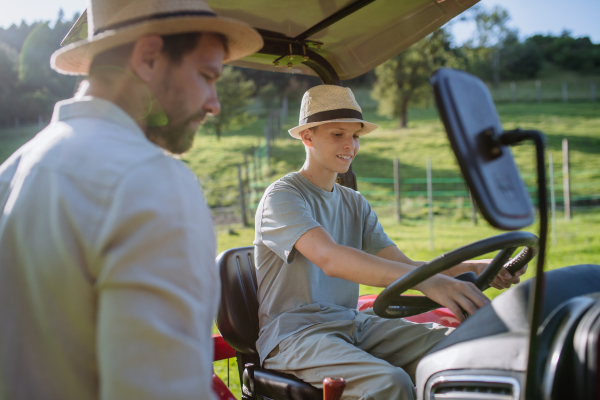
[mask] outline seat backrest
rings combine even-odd
[[[226,342],[239,352],[252,356],[258,356],[255,344],[258,338],[259,329],[258,314],[257,282],[254,261],[254,247],[250,246],[226,250],[217,257],[217,264],[220,272],[221,284],[221,298],[216,322],[219,330]]]

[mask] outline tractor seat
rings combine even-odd
[[[255,344],[258,339],[259,328],[258,315],[257,281],[254,263],[254,248],[250,246],[226,250],[219,255],[216,260],[220,272],[221,284],[221,297],[216,324],[223,338],[236,352],[243,399],[254,399],[263,397],[268,399],[313,400],[323,398],[323,391],[290,375],[261,368],[259,357]],[[246,369],[245,364],[254,364]]]

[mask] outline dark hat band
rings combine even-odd
[[[120,22],[115,24],[100,28],[94,31],[94,35],[98,35],[98,34],[108,30],[112,30],[117,29],[147,21],[152,20],[156,20],[176,17],[197,16],[203,16],[216,17],[215,13],[208,11],[181,11],[177,12],[159,13],[142,17]]]
[[[337,109],[335,110],[331,110],[315,113],[299,121],[301,126],[310,123],[319,122],[337,119],[342,119],[351,118],[363,120],[362,112],[352,109]]]

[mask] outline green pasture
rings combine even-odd
[[[250,172],[249,177],[251,182],[258,181],[260,187],[250,192],[249,204],[257,204],[266,185],[286,173],[298,170],[304,162],[304,149],[300,142],[292,138],[285,132],[273,143],[269,163],[263,157],[255,170],[252,156],[256,147],[264,144],[263,121],[258,119],[252,125],[234,132],[229,132],[219,141],[212,135],[198,134],[193,149],[182,158],[200,178],[210,207],[236,206],[238,201],[237,165],[243,165],[245,153]],[[353,165],[357,177],[393,178],[393,157],[399,157],[402,178],[426,178],[426,158],[432,158],[433,178],[460,178],[460,173],[435,109],[414,109],[410,111],[409,129],[397,130],[397,121],[377,115],[374,107],[364,109],[365,118],[379,124],[382,128],[361,139],[361,150]],[[518,127],[538,129],[546,133],[548,141],[548,151],[554,155],[557,196],[562,198],[562,185],[560,172],[562,138],[568,138],[570,146],[571,171],[584,171],[584,175],[572,176],[572,195],[588,195],[600,193],[600,158],[592,155],[600,153],[600,103],[581,103],[575,104],[545,103],[539,104],[499,104],[498,111],[506,129]],[[533,146],[526,144],[514,148],[514,155],[529,186],[535,186],[533,155]],[[390,202],[393,186],[364,182],[359,188],[371,202]],[[283,125],[284,130],[296,126],[296,106],[291,105],[289,116]],[[402,191],[425,191],[425,184],[403,184]],[[465,190],[464,183],[433,188],[435,190]],[[356,97],[364,97],[368,105],[368,93],[359,90]],[[417,198],[403,200],[413,205],[423,200]],[[435,199],[447,202],[451,199]]]
[[[494,99],[497,103],[504,102],[511,102],[515,100],[518,102],[537,102],[539,98],[543,102],[563,102],[563,84],[566,84],[568,101],[571,102],[586,102],[592,100],[592,90],[591,85],[595,85],[595,99],[599,100],[600,80],[600,76],[596,75],[586,75],[570,71],[563,70],[551,64],[546,64],[537,79],[520,80],[515,82],[505,81],[499,83],[497,87],[490,84],[488,86]]]
[[[432,158],[433,178],[459,178],[460,173],[435,109],[412,109],[410,113],[409,129],[397,130],[397,121],[377,115],[366,91],[357,90],[357,96],[365,107],[365,118],[379,124],[381,129],[361,139],[361,150],[353,165],[358,177],[393,178],[392,162],[394,157],[399,157],[403,178],[425,178],[426,157]],[[562,138],[570,140],[571,171],[600,171],[600,103],[542,103],[514,104],[498,104],[498,112],[506,129],[518,127],[541,130],[547,134],[548,150],[555,157],[555,171],[560,171]],[[263,122],[259,118],[252,126],[232,132],[226,132],[220,141],[209,135],[200,133],[196,138],[194,146],[182,159],[200,177],[208,203],[213,207],[237,205],[237,165],[244,163],[244,153],[252,154],[254,148],[263,142]],[[501,232],[490,227],[479,217],[479,224],[474,227],[468,210],[450,209],[444,212],[437,209],[434,219],[434,251],[429,251],[429,233],[425,211],[408,213],[400,224],[394,219],[390,207],[376,207],[382,223],[389,235],[408,256],[417,260],[429,260],[440,253]],[[557,217],[557,244],[552,246],[552,232],[549,237],[547,269],[580,263],[597,263],[600,252],[600,209],[575,207],[572,221],[565,221],[561,210]],[[270,166],[262,165],[260,180],[270,182],[282,175],[301,168],[304,158],[304,151],[300,142],[283,133],[273,146]],[[227,248],[252,245],[254,229],[232,226],[217,226],[219,252]],[[37,128],[24,128],[20,130],[0,130],[0,161],[4,161],[13,151],[32,137],[37,132]],[[533,147],[527,144],[515,148],[513,152],[528,185],[532,186],[536,183],[528,177],[534,175]],[[571,184],[575,193],[600,193],[600,187],[594,187],[600,180],[599,173],[573,174]],[[389,191],[393,187],[360,181],[359,188],[373,202],[390,202],[390,195],[366,194],[370,192]],[[239,399],[240,393],[235,359],[230,361],[231,388]],[[290,105],[290,117],[284,122],[284,128],[295,127],[298,105]],[[227,361],[215,362],[215,372],[225,380],[227,375]],[[378,293],[379,288],[361,287],[361,294]],[[403,186],[403,190],[421,190],[408,184]],[[498,291],[489,290],[488,295],[494,298]],[[460,184],[455,187],[449,184],[448,190],[463,188]],[[561,179],[559,175],[555,181],[560,191]],[[404,201],[417,202],[423,199],[413,198]],[[537,232],[534,225],[530,231]],[[253,157],[247,156],[248,163]]]
[[[445,218],[434,220],[434,251],[429,250],[429,228],[426,222],[409,221],[401,224],[390,217],[383,217],[381,222],[390,237],[402,251],[414,260],[427,261],[445,252],[484,238],[502,233],[481,220],[477,226],[465,221],[461,222]],[[572,221],[565,221],[563,212],[557,214],[557,238],[556,245],[552,245],[552,231],[549,231],[546,270],[556,269],[564,266],[587,263],[600,264],[600,212],[595,210],[579,211],[575,210]],[[251,245],[254,237],[254,228],[235,229],[233,234],[223,227],[217,227],[219,252],[229,248]],[[241,398],[236,360],[229,360],[230,388],[237,397]],[[214,362],[216,372],[225,382],[227,377],[227,360]],[[380,293],[381,288],[361,286],[360,295]],[[492,299],[502,292],[495,289],[490,289],[484,293]],[[534,263],[531,263],[527,272],[522,279],[528,279],[533,276]],[[538,234],[537,224],[526,230]],[[491,258],[493,253],[486,256]],[[214,326],[214,333],[218,332]]]
[[[374,177],[393,178],[392,159],[399,156],[402,175],[413,177],[425,177],[426,157],[432,158],[433,177],[460,177],[460,173],[435,109],[413,109],[410,114],[409,129],[399,131],[396,120],[379,117],[372,108],[365,110],[366,118],[379,124],[381,129],[361,139],[361,150],[353,165],[358,177]],[[600,104],[581,103],[575,104],[499,104],[498,111],[506,130],[518,127],[541,130],[547,134],[548,150],[554,156],[557,191],[562,183],[560,178],[562,139],[567,137],[570,145],[571,171],[584,171],[600,170]],[[427,261],[442,253],[483,238],[502,233],[487,224],[480,216],[477,227],[472,224],[468,210],[434,216],[434,251],[429,250],[429,229],[424,212],[410,214],[400,224],[395,220],[389,207],[378,207],[378,211],[383,227],[403,252],[415,260]],[[552,244],[552,231],[550,231],[546,270],[582,263],[600,263],[600,213],[598,209],[574,209],[572,221],[565,221],[563,211],[557,213],[556,246]],[[272,177],[265,176],[264,180],[270,181],[283,174],[300,168],[304,159],[303,146],[297,141],[283,135],[274,145],[271,167]],[[224,147],[211,138],[203,138],[201,143],[209,143],[213,153],[204,155],[202,162],[195,161],[208,168],[208,160],[217,154],[223,162],[219,171],[223,188],[228,178],[235,184],[234,165],[243,161],[241,154],[225,153]],[[234,247],[251,245],[254,238],[254,229],[234,227],[217,227],[219,252]],[[515,148],[513,154],[529,186],[535,185],[535,180],[528,177],[534,174],[533,147],[527,144]],[[252,128],[240,133],[235,132],[222,139],[221,143],[229,140],[242,149],[245,143],[255,146],[259,139],[257,134],[250,139]],[[600,183],[600,173],[573,176],[570,184]],[[232,359],[230,363],[230,383],[235,395],[240,396],[236,362]],[[382,190],[382,185],[362,182],[358,186],[361,192]],[[216,373],[226,380],[227,370],[226,360],[215,363]],[[360,294],[375,294],[381,292],[380,288],[361,286]],[[499,291],[491,289],[485,293],[491,298],[498,295]],[[295,126],[295,116],[288,119],[286,127]],[[532,277],[532,267],[523,279]],[[538,228],[535,224],[529,230],[536,233]],[[190,167],[194,165],[190,154]],[[380,195],[381,200],[390,200]],[[600,186],[594,192],[600,193]]]
[[[14,151],[33,137],[38,131],[37,126],[30,126],[19,129],[0,129],[0,163],[4,162]]]

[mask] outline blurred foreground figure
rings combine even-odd
[[[241,22],[217,17],[202,0],[93,0],[66,39],[74,35],[79,39],[52,54],[52,68],[64,74],[88,74],[74,98],[57,103],[51,124],[17,151],[0,168],[0,399],[213,399],[210,389],[213,353],[211,331],[219,294],[218,274],[214,262],[216,248],[211,216],[196,178],[183,164],[165,153],[183,153],[192,146],[193,136],[207,113],[218,114],[220,107],[214,87],[224,63],[251,54],[263,45],[256,31]]]

